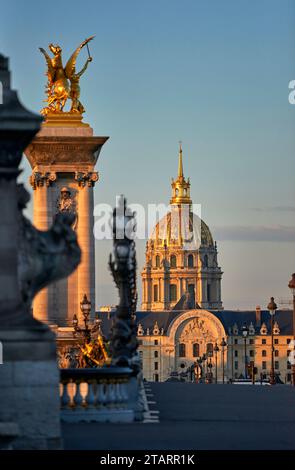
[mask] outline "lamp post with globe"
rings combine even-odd
[[[242,335],[244,339],[244,362],[245,376],[246,380],[248,378],[247,367],[247,338],[249,334],[249,329],[247,325],[245,323],[242,328]]]
[[[218,356],[219,348],[216,342],[214,347],[215,357],[215,382],[217,385],[218,377]]]
[[[91,303],[85,294],[82,301],[80,303],[80,307],[83,317],[84,327],[80,327],[78,319],[76,314],[74,314],[72,322],[74,329],[74,337],[79,336],[83,338],[83,343],[91,343],[91,338],[93,333],[100,330],[101,320],[96,316],[94,323],[91,327],[90,324]]]
[[[274,364],[274,337],[273,330],[274,316],[276,312],[277,308],[277,306],[275,302],[274,301],[274,297],[271,297],[270,301],[267,307],[269,311],[271,318],[271,366],[270,379],[270,383],[271,385],[275,385],[275,381]]]

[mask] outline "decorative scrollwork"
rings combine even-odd
[[[86,185],[89,187],[93,187],[96,181],[97,182],[99,178],[99,176],[98,172],[76,172],[75,174],[75,178],[78,183],[78,186],[81,187],[85,187]]]

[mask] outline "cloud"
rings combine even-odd
[[[250,209],[257,212],[295,212],[295,206],[270,206],[268,207],[255,207]]]
[[[271,242],[295,242],[295,227],[283,226],[280,225],[276,226],[216,226],[214,229],[214,239],[221,241],[248,241]]]

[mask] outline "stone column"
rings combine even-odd
[[[33,217],[35,226],[40,230],[45,231],[49,229],[52,223],[52,217],[48,210],[48,187],[50,187],[56,179],[55,173],[47,173],[33,172],[30,178],[30,183],[34,192],[34,208]],[[49,304],[49,292],[48,288],[43,288],[36,296],[34,300],[34,306],[35,318],[43,322],[46,322],[48,318]]]
[[[77,175],[79,187],[78,194],[78,217],[77,232],[78,240],[82,253],[82,259],[78,269],[78,302],[81,302],[85,293],[91,302],[93,307],[93,313],[95,309],[95,261],[94,238],[93,232],[94,222],[93,211],[94,207],[93,194],[93,188],[94,184],[98,179],[98,174],[95,172],[81,175]],[[79,312],[81,321],[83,321],[83,317],[81,312]]]
[[[81,122],[81,117],[73,122],[70,113],[62,113],[58,118],[50,115],[35,138],[25,151],[27,157],[31,165],[33,173],[31,180],[37,175],[37,179],[43,181],[43,176],[47,177],[46,183],[34,191],[34,223],[40,226],[52,223],[57,213],[62,212],[69,212],[75,215],[73,226],[77,234],[82,251],[82,263],[71,276],[55,283],[37,297],[34,303],[33,312],[35,317],[49,324],[56,324],[60,326],[72,325],[73,314],[81,316],[80,304],[85,293],[92,302],[92,315],[95,310],[95,262],[93,224],[93,187],[98,178],[98,174],[94,170],[101,148],[109,137],[99,137],[93,136],[93,130],[89,125]],[[68,192],[68,199],[61,205],[62,195]]]

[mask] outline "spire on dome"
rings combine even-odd
[[[178,169],[178,178],[183,178],[183,169],[182,152],[182,143],[180,140],[179,145],[179,152]]]
[[[192,204],[190,197],[190,182],[188,177],[187,181],[184,176],[183,169],[182,147],[182,143],[180,140],[179,144],[178,165],[178,174],[176,180],[172,179],[172,197],[169,204]]]

